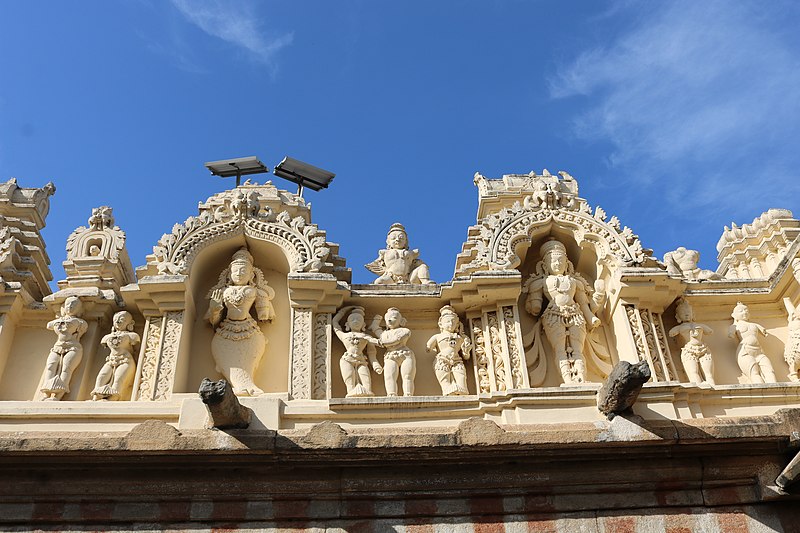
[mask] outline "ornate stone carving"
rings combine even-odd
[[[792,212],[785,209],[769,209],[750,223],[738,226],[732,222],[730,229],[726,226],[717,245],[719,266],[718,270],[725,279],[747,279],[768,277],[772,274],[800,233],[800,221],[793,218]]]
[[[598,393],[598,409],[610,420],[621,414],[633,415],[632,408],[640,393],[644,384],[652,377],[648,362],[643,360],[635,364],[625,361],[621,361],[615,365]]]
[[[639,360],[647,361],[650,366],[652,381],[658,382],[674,381],[678,379],[677,375],[663,328],[660,315],[656,313],[651,313],[648,309],[640,310],[634,306],[625,304],[624,308]]]
[[[800,283],[800,257],[799,257],[792,259],[792,267],[794,276],[798,283]]]
[[[68,238],[66,248],[67,258],[63,265],[68,278],[59,282],[59,287],[63,289],[69,287],[83,287],[116,288],[134,281],[133,269],[125,247],[126,235],[119,227],[115,225],[112,208],[104,206],[93,209],[87,226],[77,227]]]
[[[144,332],[145,340],[144,350],[140,364],[141,368],[137,395],[136,400],[153,400],[155,387],[158,374],[158,363],[160,358],[162,333],[164,317],[158,316],[148,317]]]
[[[405,327],[406,321],[399,310],[393,307],[388,309],[384,316],[376,315],[373,319],[370,329],[379,339],[381,344],[387,350],[384,356],[384,379],[387,396],[392,397],[397,396],[397,385],[398,373],[402,380],[403,396],[414,396],[414,381],[416,374],[416,365],[415,354],[407,345],[411,335],[411,330]],[[382,320],[386,323],[387,330],[383,330],[380,326]]]
[[[435,353],[434,371],[440,384],[443,396],[458,395],[465,395],[469,394],[467,387],[467,375],[464,361],[470,358],[471,350],[471,341],[463,332],[463,327],[457,314],[451,306],[447,305],[441,308],[438,325],[441,332],[430,337],[426,345],[427,351]]]
[[[532,345],[541,352],[540,332],[543,331],[554,351],[560,372],[565,384],[580,384],[586,382],[586,361],[584,355],[589,331],[600,325],[600,320],[594,313],[604,302],[604,296],[601,291],[593,292],[586,281],[576,273],[563,244],[556,240],[549,240],[541,248],[542,261],[537,264],[535,271],[524,285],[523,292],[527,294],[525,301],[526,310],[535,317],[542,314],[534,329]],[[543,300],[546,296],[549,303],[542,313]],[[544,357],[536,354],[535,360],[543,361]]]
[[[713,386],[715,383],[713,375],[714,363],[711,352],[703,340],[703,335],[710,335],[714,332],[709,326],[694,322],[694,317],[691,305],[685,299],[681,299],[676,307],[676,318],[678,325],[672,328],[669,333],[670,337],[680,336],[685,343],[681,350],[681,360],[690,382],[696,384],[707,383]],[[702,367],[702,378],[700,371]]]
[[[163,341],[161,345],[161,353],[159,359],[157,377],[154,389],[154,400],[159,401],[170,400],[174,383],[178,354],[179,342],[183,326],[184,315],[183,311],[167,312],[164,319]]]
[[[732,313],[733,323],[728,330],[728,337],[739,339],[737,351],[737,361],[742,373],[739,379],[741,383],[776,383],[776,378],[771,363],[765,354],[759,338],[766,336],[767,332],[761,325],[749,321],[749,309],[744,303],[738,302]]]
[[[717,280],[721,279],[720,275],[710,270],[699,269],[697,265],[700,257],[698,250],[689,250],[684,247],[679,247],[671,252],[667,252],[664,257],[664,263],[666,263],[668,274],[681,277],[694,281]]]
[[[620,229],[620,222],[615,216],[607,223],[605,212],[599,208],[593,217],[586,201],[579,198],[577,181],[565,172],[559,172],[561,179],[545,171],[541,176],[532,173],[528,175],[507,175],[501,180],[487,180],[481,176],[478,182],[481,203],[479,214],[484,210],[484,205],[494,205],[498,203],[503,206],[483,216],[477,225],[471,227],[456,264],[456,275],[460,276],[483,270],[512,269],[521,265],[521,259],[517,253],[518,248],[530,245],[533,233],[548,226],[555,226],[572,231],[578,243],[587,242],[598,248],[598,260],[627,265],[659,266],[651,256],[653,252],[643,248],[637,236],[627,227]]]
[[[339,310],[333,319],[332,323],[334,332],[345,347],[345,352],[342,356],[339,363],[341,373],[347,389],[346,397],[355,397],[374,396],[371,384],[370,366],[377,374],[383,374],[383,369],[377,359],[377,353],[376,346],[380,344],[379,340],[363,332],[365,325],[364,307],[348,306]],[[341,320],[349,312],[344,330],[340,324]]]
[[[512,385],[515,390],[524,387],[523,374],[523,365],[519,347],[517,341],[516,325],[517,321],[514,315],[514,308],[507,306],[502,309],[505,330],[511,368]]]
[[[218,371],[229,380],[236,395],[255,396],[264,392],[253,383],[253,375],[263,355],[267,342],[257,322],[270,321],[274,318],[275,313],[271,302],[275,295],[274,290],[267,284],[262,271],[254,266],[252,255],[243,248],[234,253],[230,266],[220,274],[218,282],[210,291],[207,297],[210,303],[206,318],[216,330],[211,343],[211,351]],[[251,310],[255,306],[257,321],[251,315]]]
[[[788,315],[788,337],[785,346],[784,358],[789,368],[788,377],[790,381],[795,382],[800,381],[800,307],[794,307],[788,297],[783,299]]]
[[[503,341],[500,326],[496,312],[490,312],[486,314],[489,328],[489,339],[491,350],[491,359],[494,376],[495,386],[498,391],[506,391],[507,389],[505,361],[503,355]]]
[[[250,424],[253,413],[251,409],[241,405],[230,384],[225,380],[213,381],[205,377],[202,381],[198,392],[208,411],[208,426],[219,429],[246,429]]]
[[[327,313],[316,313],[314,316],[314,346],[313,365],[312,388],[312,399],[326,399],[328,392],[328,355],[330,348],[330,337],[331,315]]]
[[[102,338],[101,343],[107,346],[110,352],[96,379],[95,387],[91,394],[93,400],[119,400],[121,396],[129,386],[135,371],[135,362],[133,354],[135,347],[140,341],[139,335],[133,332],[134,322],[132,315],[126,311],[120,311],[113,316],[112,323],[112,332]]]
[[[293,308],[291,359],[290,376],[291,394],[294,399],[310,399],[310,388],[312,349],[312,310],[308,308]]]
[[[199,216],[190,217],[182,224],[176,224],[171,233],[163,235],[148,258],[148,265],[154,273],[187,274],[198,252],[214,242],[242,235],[276,244],[285,252],[292,272],[331,272],[336,273],[345,271],[344,260],[335,255],[339,245],[327,243],[324,231],[309,223],[310,211],[301,198],[285,191],[280,191],[269,182],[262,185],[246,185],[215,195],[199,205]]]
[[[85,334],[88,328],[87,322],[80,317],[82,313],[82,305],[79,298],[72,296],[65,300],[61,309],[61,315],[47,324],[47,329],[54,331],[57,336],[57,341],[51,349],[47,359],[42,382],[41,392],[45,394],[44,400],[59,400],[70,391],[69,385],[74,371],[80,363],[83,355],[83,348],[80,342],[81,337]]]
[[[489,360],[487,356],[483,330],[480,319],[472,319],[472,331],[475,356],[476,376],[477,385],[480,393],[485,393],[487,394],[491,392],[491,382],[489,376]]]
[[[434,284],[430,279],[428,266],[419,259],[419,249],[409,249],[407,232],[401,223],[396,223],[391,226],[386,238],[386,248],[380,251],[377,259],[371,263],[365,265],[369,271],[380,276],[372,284]]]

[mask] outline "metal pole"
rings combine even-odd
[[[304,188],[301,181],[298,184],[298,191],[297,193],[300,198],[304,197],[303,196],[303,192]]]

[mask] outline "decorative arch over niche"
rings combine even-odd
[[[349,278],[344,260],[337,255],[338,245],[327,242],[325,232],[310,222],[310,210],[302,198],[286,191],[281,191],[268,182],[262,185],[246,184],[235,189],[216,194],[199,205],[199,214],[188,218],[183,224],[175,224],[171,233],[163,235],[147,259],[146,274],[188,274],[198,254],[211,244],[243,235],[250,238],[275,244],[284,252],[292,272],[332,273],[338,277]]]
[[[577,197],[577,185],[574,178],[563,172],[561,179],[548,173],[540,176],[533,174],[504,176],[503,180],[487,180],[483,176],[475,175],[481,202],[503,200],[509,205],[486,215],[468,231],[468,237],[457,259],[455,276],[463,276],[479,271],[516,269],[521,265],[523,257],[534,240],[554,227],[569,232],[581,248],[588,244],[596,250],[598,261],[614,266],[662,266],[652,256],[652,251],[643,248],[637,235],[628,227],[622,228],[616,215],[608,219],[603,208],[597,207],[594,214],[585,199]]]

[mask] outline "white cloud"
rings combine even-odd
[[[800,43],[794,33],[800,11],[794,4],[777,2],[759,3],[691,0],[648,4],[633,15],[628,4],[620,8],[636,22],[607,45],[585,50],[548,80],[552,98],[570,98],[583,109],[574,118],[573,133],[582,139],[611,141],[610,165],[643,184],[668,178],[673,203],[694,208],[722,200],[729,206],[741,201],[742,193],[760,195],[759,199],[779,204],[790,194],[800,192],[800,180],[797,176],[800,154],[795,145],[800,129]],[[700,181],[704,190],[712,183],[717,194],[703,194],[686,203],[686,193],[695,189]],[[735,186],[739,194],[726,198],[720,193]],[[762,190],[766,179],[772,184],[773,196]]]
[[[293,32],[275,36],[270,35],[261,28],[261,22],[259,18],[254,12],[250,4],[231,0],[172,0],[173,4],[187,20],[209,35],[245,49],[257,60],[273,68],[275,64],[275,56],[278,51],[291,43],[293,39]]]

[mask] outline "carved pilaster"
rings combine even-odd
[[[329,395],[330,374],[328,357],[331,351],[331,314],[327,313],[316,313],[314,316],[314,339],[313,362],[312,391],[311,397],[314,399],[326,399]]]
[[[669,349],[660,315],[652,313],[648,310],[640,310],[632,305],[624,305],[625,311],[635,344],[639,360],[646,360],[650,366],[653,382],[675,381],[679,379]]]
[[[290,350],[291,354],[289,384],[290,396],[295,399],[311,399],[312,382],[312,363],[313,347],[312,312],[311,308],[292,308],[292,333]]]
[[[507,390],[507,370],[506,359],[504,356],[504,336],[500,328],[500,324],[497,316],[497,312],[488,312],[486,315],[486,323],[488,327],[488,331],[486,334],[489,346],[490,373],[494,386],[493,390],[502,391]]]
[[[505,306],[502,308],[503,320],[503,325],[509,357],[512,389],[524,388],[528,386],[528,377],[524,361],[522,343],[522,337],[519,320],[518,311],[517,306]]]
[[[170,399],[174,385],[180,339],[183,327],[184,311],[167,312],[164,316],[149,317],[146,323],[141,351],[134,396],[137,401],[165,401]]]
[[[489,394],[491,391],[491,381],[489,371],[489,358],[487,354],[491,353],[487,348],[483,322],[481,318],[473,318],[469,321],[474,351],[474,365],[475,379],[479,394]]]

